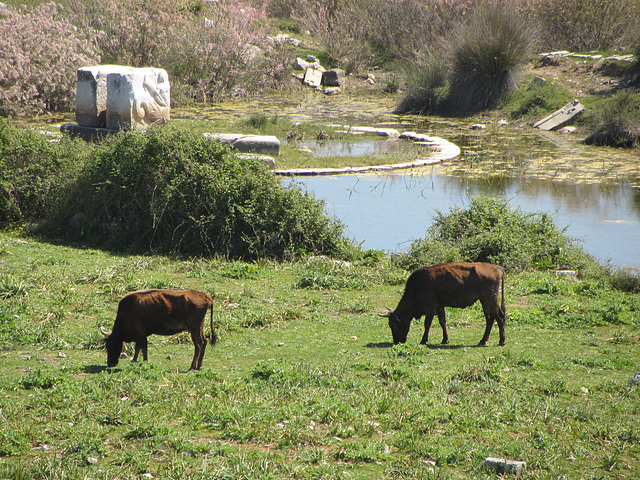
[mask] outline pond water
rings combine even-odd
[[[518,207],[527,212],[545,212],[551,214],[560,228],[567,228],[566,233],[578,239],[583,249],[601,261],[620,267],[640,267],[640,191],[625,185],[604,187],[597,185],[556,185],[546,181],[524,182],[517,180],[497,185],[465,180],[439,174],[423,175],[395,173],[390,175],[353,175],[302,177],[286,181],[295,183],[325,200],[327,209],[345,224],[348,236],[362,243],[363,248],[392,252],[398,252],[407,249],[413,239],[424,237],[427,229],[432,223],[437,210],[445,213],[454,207],[466,208],[473,197],[479,194],[504,196],[512,207]]]
[[[423,237],[437,210],[446,212],[454,206],[465,207],[476,194],[503,195],[512,205],[528,212],[545,212],[553,215],[557,225],[582,242],[582,247],[599,260],[616,266],[640,268],[640,155],[636,152],[585,146],[572,136],[541,132],[527,127],[516,128],[488,125],[485,131],[473,130],[469,122],[433,117],[401,116],[391,114],[400,96],[360,93],[354,95],[326,96],[304,92],[259,98],[171,113],[173,117],[209,119],[242,117],[257,112],[269,116],[285,117],[293,121],[391,128],[441,137],[458,145],[462,150],[461,160],[416,171],[398,171],[383,175],[352,175],[287,178],[283,182],[294,182],[325,200],[327,209],[346,225],[348,234],[365,248],[390,252],[408,249],[411,240]],[[342,144],[338,142],[314,142],[308,147],[318,156],[355,156],[382,153],[392,158],[394,150],[406,152],[407,144],[377,140],[373,141],[369,138]]]

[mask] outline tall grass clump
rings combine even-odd
[[[60,204],[55,218],[44,227],[47,232],[119,251],[149,251],[195,255],[218,255],[249,259],[266,257],[285,258],[304,252],[337,256],[346,256],[351,244],[344,238],[342,224],[326,215],[322,204],[297,188],[285,188],[259,159],[238,159],[223,145],[196,134],[166,128],[152,129],[143,135],[130,133],[113,136],[96,148],[95,157],[86,164],[77,181]]]
[[[448,213],[437,211],[434,223],[428,230],[425,238],[414,240],[407,253],[400,257],[399,263],[410,270],[420,266],[450,261],[484,261],[498,264],[510,272],[519,272],[531,269],[562,268],[574,268],[582,274],[588,274],[599,268],[594,260],[577,246],[575,240],[567,236],[555,225],[551,216],[545,213],[528,213],[512,207],[504,199],[479,196],[473,199],[467,209],[454,208]]]
[[[632,148],[640,148],[640,95],[631,90],[625,90],[617,93],[602,103],[593,113],[595,118],[594,125],[594,131],[585,139],[585,143],[595,145]]]
[[[469,22],[454,31],[450,47],[451,63],[451,71],[448,95],[446,100],[447,108],[456,114],[467,114],[493,107],[503,95],[516,87],[518,68],[526,62],[535,45],[536,31],[526,19],[511,9],[494,7],[478,11]]]
[[[393,113],[400,114],[411,114],[424,115],[434,113],[446,94],[447,74],[448,70],[444,61],[434,56],[429,56],[424,63],[415,63],[411,62],[405,65],[404,72],[404,80],[407,92]]]

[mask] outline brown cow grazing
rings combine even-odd
[[[104,337],[100,342],[106,344],[108,368],[116,366],[123,348],[123,342],[135,342],[135,352],[133,361],[137,361],[139,351],[143,352],[143,360],[147,362],[147,337],[152,334],[171,335],[185,331],[189,331],[196,350],[189,370],[199,370],[202,365],[206,344],[206,338],[204,334],[204,321],[207,310],[211,308],[211,345],[215,344],[217,337],[213,329],[213,298],[206,293],[194,290],[148,290],[128,294],[120,300],[114,325],[111,333],[102,332]]]
[[[485,346],[489,338],[493,324],[497,319],[499,330],[499,345],[505,345],[504,271],[501,267],[487,263],[476,263],[456,262],[424,267],[415,270],[408,278],[404,293],[396,309],[382,316],[388,318],[394,343],[405,343],[412,319],[418,319],[425,314],[425,330],[420,344],[426,344],[433,317],[437,314],[443,333],[442,345],[449,343],[445,314],[445,307],[464,308],[469,307],[479,300],[482,305],[486,322],[485,333],[478,345]],[[502,299],[500,303],[500,292],[502,292]]]

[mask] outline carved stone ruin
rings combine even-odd
[[[101,65],[81,68],[77,71],[76,114],[77,125],[63,124],[60,131],[88,138],[95,138],[121,130],[145,130],[152,125],[168,123],[170,116],[170,85],[167,73],[164,69],[154,68],[137,68],[115,65]]]

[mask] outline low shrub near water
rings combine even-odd
[[[425,238],[414,241],[406,254],[400,257],[399,263],[406,268],[416,268],[420,266],[449,261],[485,261],[495,263],[511,272],[539,268],[572,268],[584,273],[599,270],[596,262],[576,245],[576,241],[566,235],[555,225],[551,216],[545,213],[526,213],[517,208],[513,208],[503,199],[479,196],[474,198],[467,209],[454,208],[451,212],[445,213],[438,211],[434,223],[429,229]]]
[[[595,131],[585,139],[585,143],[595,145],[634,148],[640,148],[640,96],[631,91],[625,90],[617,93],[602,103],[600,107],[594,111],[595,121]]]
[[[55,208],[57,198],[74,179],[90,151],[90,147],[84,143],[66,139],[59,143],[51,143],[49,138],[33,130],[17,128],[5,120],[0,120],[0,222],[24,222],[42,218]]]
[[[348,258],[356,249],[344,236],[342,224],[325,213],[323,204],[294,186],[286,189],[259,159],[240,159],[220,143],[208,140],[202,136],[168,128],[150,130],[145,134],[128,133],[111,137],[97,146],[66,139],[53,144],[39,133],[0,122],[0,222],[38,223],[38,231],[47,236],[85,243],[119,251],[134,251],[202,255],[221,255],[235,258],[292,257],[304,252]]]
[[[46,231],[62,235],[68,232],[69,219],[74,218],[76,229],[70,232],[70,239],[87,241],[100,246],[117,250],[156,251],[168,253],[212,255],[219,254],[235,258],[290,257],[304,251],[341,257],[348,254],[350,244],[344,239],[342,224],[324,214],[323,204],[296,188],[285,188],[259,159],[238,158],[222,145],[195,134],[165,128],[151,130],[144,135],[126,134],[111,137],[97,148],[95,158],[89,161],[60,206],[54,221],[45,226]]]

